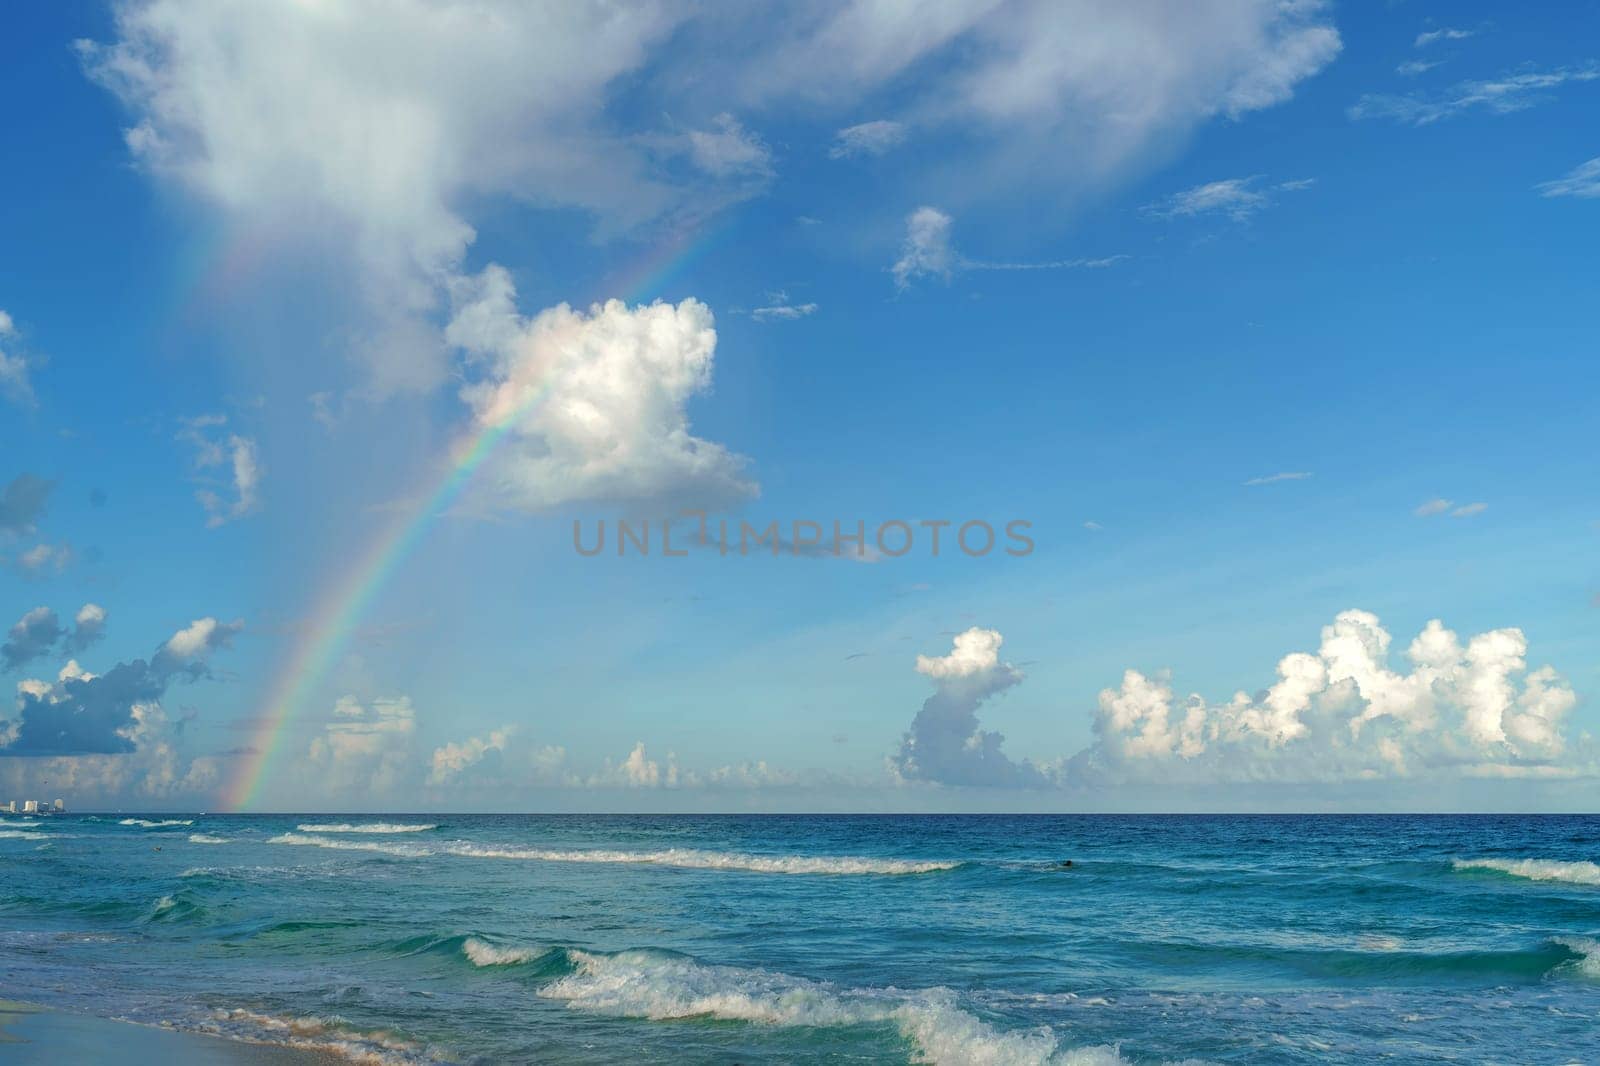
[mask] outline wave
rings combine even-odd
[[[1534,881],[1556,881],[1575,884],[1600,885],[1600,866],[1593,862],[1538,859],[1513,859],[1481,858],[1454,861],[1453,866],[1456,870],[1487,869]]]
[[[138,818],[123,818],[117,824],[124,826],[134,826],[148,828],[159,828],[183,826],[190,826],[194,823],[192,819],[185,820],[179,819],[157,820],[149,820]]]
[[[189,836],[189,841],[193,843],[214,845],[232,843],[229,838],[218,837],[202,833],[194,833]]]
[[[349,841],[314,835],[303,835],[295,833],[284,833],[269,839],[266,843],[318,847],[337,850],[372,852],[407,858],[419,858],[431,856],[433,852],[425,847],[372,841]]]
[[[774,856],[681,849],[650,851],[582,850],[552,850],[488,846],[469,843],[458,843],[445,847],[445,853],[459,856],[553,862],[658,865],[697,869],[737,870],[767,873],[825,875],[898,875],[921,874],[953,869],[963,864],[953,861],[925,861],[852,857],[800,856]]]
[[[476,967],[487,967],[513,965],[524,963],[546,954],[543,950],[525,947],[501,947],[490,943],[477,937],[467,937],[462,944],[462,952]]]
[[[296,825],[298,831],[308,833],[388,834],[410,833],[431,831],[439,827],[435,824],[379,823],[334,823],[324,824],[312,823]]]
[[[39,841],[49,839],[42,834],[26,830],[0,829],[0,839],[15,839]]]
[[[639,949],[610,955],[567,949],[574,972],[539,989],[539,996],[565,1002],[570,1008],[652,1020],[707,1018],[782,1027],[891,1026],[916,1048],[917,1061],[932,1063],[982,1063],[997,1066],[1120,1066],[1126,1062],[1114,1046],[1064,1049],[1049,1028],[1001,1031],[957,1005],[955,992],[943,987],[908,992],[894,989],[851,989],[768,971],[702,964],[681,955]]]
[[[1577,971],[1586,977],[1600,979],[1600,940],[1584,937],[1557,937],[1553,942],[1577,954],[1576,967]]]
[[[351,1062],[379,1066],[405,1066],[439,1061],[422,1046],[386,1030],[364,1031],[356,1029],[339,1017],[297,1016],[279,1016],[242,1009],[217,1010],[211,1020],[197,1026],[201,1031],[238,1040],[279,1045],[343,1059]]]
[[[0,826],[19,828],[33,827],[41,824],[38,820],[32,819],[20,819],[0,818]]]

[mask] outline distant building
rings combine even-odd
[[[7,813],[12,814],[16,813],[16,801],[12,800],[7,802],[4,806],[0,806],[0,813]]]
[[[63,813],[65,809],[63,800],[60,798],[54,799],[53,808],[56,813]]]
[[[39,802],[36,800],[24,800],[23,813],[28,814],[35,814],[39,812]]]

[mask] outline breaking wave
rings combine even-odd
[[[521,964],[536,958],[545,953],[536,949],[524,947],[501,947],[490,943],[477,937],[467,937],[462,944],[463,954],[477,967],[489,967]]]
[[[428,857],[433,853],[425,847],[373,841],[359,841],[341,840],[323,836],[285,833],[267,840],[271,844],[312,846],[336,850],[371,852],[401,857],[412,858]]]
[[[1600,940],[1584,937],[1558,937],[1553,942],[1579,955],[1575,967],[1578,972],[1589,978],[1600,979]]]
[[[1555,881],[1575,884],[1600,885],[1600,866],[1593,862],[1581,861],[1564,861],[1540,859],[1510,859],[1483,858],[1454,861],[1453,865],[1456,870],[1482,869],[1496,871],[1517,877],[1538,881]]]
[[[960,862],[813,856],[767,856],[686,849],[667,849],[654,851],[584,850],[556,850],[498,847],[467,843],[457,843],[444,848],[447,853],[458,856],[552,862],[655,865],[700,869],[720,869],[783,874],[836,875],[896,875],[921,874],[953,869],[960,866]]]
[[[232,842],[227,838],[219,837],[201,833],[192,833],[188,838],[190,842],[201,844],[226,844]]]
[[[49,839],[42,834],[25,830],[0,829],[0,839],[13,839],[32,840],[36,841]]]
[[[316,823],[300,824],[296,826],[298,831],[308,833],[384,834],[398,834],[430,831],[439,828],[436,824],[379,823],[338,823],[320,824]]]
[[[197,1026],[201,1031],[238,1040],[270,1043],[375,1066],[404,1066],[439,1061],[422,1045],[385,1030],[365,1031],[355,1029],[339,1017],[297,1016],[278,1016],[241,1009],[217,1010],[211,1019]]]
[[[190,826],[194,823],[192,819],[149,820],[137,818],[123,818],[117,824],[124,826],[134,826],[148,828],[158,828],[184,826]]]
[[[636,950],[610,955],[567,949],[574,972],[541,988],[537,994],[585,1011],[655,1020],[707,1018],[782,1027],[890,1026],[914,1046],[919,1062],[994,1066],[1120,1066],[1126,1062],[1113,1046],[1064,1049],[1050,1028],[1001,1031],[958,1005],[955,993],[945,988],[905,991],[893,989],[852,989],[767,971],[701,964],[689,958],[658,951]]]

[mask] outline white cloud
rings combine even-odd
[[[1290,471],[1252,478],[1245,482],[1245,486],[1260,486],[1282,482],[1308,479],[1313,476],[1311,472],[1301,471]]]
[[[1325,780],[1457,771],[1492,764],[1527,777],[1535,767],[1551,767],[1567,749],[1561,726],[1577,699],[1569,684],[1549,666],[1527,671],[1527,641],[1520,629],[1497,629],[1462,640],[1436,620],[1430,622],[1405,652],[1412,668],[1403,674],[1388,667],[1390,634],[1371,613],[1350,609],[1323,630],[1319,651],[1286,655],[1278,665],[1278,680],[1258,697],[1240,691],[1228,702],[1211,706],[1199,695],[1188,696],[1180,709],[1168,679],[1128,669],[1119,688],[1103,690],[1095,726],[1100,741],[1069,764],[1075,774],[1168,779],[1180,774],[1194,780]]]
[[[72,549],[66,544],[55,545],[41,543],[18,554],[15,561],[18,567],[27,574],[40,574],[47,570],[62,571],[69,565],[74,557]]]
[[[510,423],[507,441],[494,458],[493,481],[502,503],[535,510],[579,500],[668,501],[713,507],[755,495],[756,485],[744,477],[745,458],[691,433],[687,411],[688,400],[710,388],[716,335],[710,310],[694,299],[629,308],[615,300],[584,312],[560,304],[528,320],[517,313],[511,276],[496,266],[456,285],[456,312],[446,333],[450,341],[465,351],[479,375],[461,391],[480,427]]]
[[[203,661],[217,648],[226,647],[234,636],[243,628],[242,623],[224,623],[210,616],[192,621],[188,626],[174,634],[164,645],[164,651],[182,662]],[[86,605],[86,611],[94,605]]]
[[[918,655],[915,669],[935,682],[935,693],[925,701],[888,765],[891,773],[903,781],[919,780],[948,785],[1039,787],[1049,782],[1030,761],[1013,762],[1002,750],[1003,734],[978,729],[977,709],[988,699],[1019,683],[1024,676],[1017,668],[998,659],[1003,638],[998,631],[973,627],[956,636],[949,654],[936,657]]]
[[[461,743],[449,742],[432,753],[428,783],[434,785],[444,784],[458,778],[467,770],[482,762],[487,755],[505,751],[509,740],[515,730],[511,725],[490,731],[485,737],[470,737]]]
[[[307,753],[307,769],[312,772],[312,785],[324,794],[350,792],[385,794],[404,781],[411,758],[411,741],[415,728],[415,711],[409,697],[375,699],[365,704],[350,694],[339,699],[333,710],[333,719],[325,724],[323,733],[313,739]]]
[[[831,159],[840,159],[881,155],[904,142],[907,128],[901,123],[888,120],[875,120],[840,129],[836,134],[834,143],[828,153]]]
[[[29,364],[21,355],[7,352],[4,347],[0,347],[0,394],[20,404],[31,406],[35,401],[33,390],[29,377]],[[9,343],[16,335],[14,323],[8,312],[0,309],[0,342]]]
[[[1569,83],[1580,84],[1600,79],[1600,67],[1590,66],[1508,75],[1498,79],[1462,81],[1440,94],[1366,94],[1347,112],[1352,119],[1388,119],[1404,124],[1422,126],[1476,110],[1483,110],[1493,114],[1507,114],[1528,109],[1549,98],[1550,91]]]
[[[1463,505],[1454,509],[1450,512],[1451,517],[1462,518],[1475,516],[1482,513],[1486,510],[1488,505],[1483,502],[1474,502],[1472,503]]]
[[[1214,214],[1222,214],[1237,222],[1242,222],[1275,203],[1273,193],[1305,190],[1315,183],[1313,179],[1300,179],[1261,187],[1261,176],[1219,180],[1189,188],[1160,201],[1145,206],[1144,211],[1151,216],[1166,219]]]
[[[750,316],[758,321],[793,320],[809,316],[819,309],[815,302],[796,304],[790,302],[787,293],[780,291],[768,294],[768,305],[751,309]]]
[[[1600,156],[1580,164],[1561,178],[1539,184],[1536,187],[1544,197],[1562,197],[1566,196],[1589,199],[1600,198]]]
[[[664,763],[648,758],[643,741],[637,743],[627,757],[615,764],[608,757],[602,769],[588,778],[587,783],[590,787],[618,787],[647,789],[662,788],[677,788],[686,783],[680,774],[675,755],[669,752]]]
[[[207,528],[214,528],[256,512],[260,507],[260,484],[263,473],[256,441],[238,434],[217,432],[227,425],[227,417],[220,415],[203,415],[184,420],[178,439],[191,445],[195,452],[193,467],[200,472],[222,467],[228,471],[232,499],[228,500],[213,488],[203,487],[196,491],[196,498],[207,513]]]
[[[773,173],[771,152],[767,145],[757,136],[744,128],[732,114],[724,113],[715,117],[712,129],[691,131],[688,135],[691,158],[700,169],[715,177],[766,178]]]
[[[1419,49],[1441,41],[1466,39],[1475,36],[1477,31],[1452,28],[1443,28],[1426,32],[1418,34],[1413,45]]]
[[[898,288],[904,292],[917,277],[936,277],[948,282],[956,271],[1022,271],[1068,269],[1096,269],[1110,266],[1130,257],[1125,255],[1091,258],[1026,262],[999,262],[970,259],[955,250],[951,235],[953,220],[949,214],[931,206],[922,206],[911,213],[906,219],[906,234],[899,259],[890,268]]]
[[[1410,77],[1418,76],[1430,70],[1442,65],[1442,61],[1411,60],[1400,63],[1395,71],[1403,76]]]
[[[1453,501],[1442,497],[1432,499],[1421,504],[1413,510],[1413,514],[1417,517],[1430,517],[1448,512],[1454,505]]]

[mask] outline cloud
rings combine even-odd
[[[1087,520],[1082,523],[1082,528],[1089,531],[1094,532],[1103,531],[1104,527],[1101,523],[1093,520]]]
[[[751,317],[759,321],[794,320],[811,315],[818,310],[818,305],[813,302],[794,304],[789,301],[787,293],[781,291],[768,294],[769,305],[753,309],[750,313]]]
[[[1442,65],[1442,61],[1409,60],[1401,63],[1396,67],[1396,72],[1403,76],[1410,77],[1417,76]]]
[[[464,772],[482,762],[489,755],[504,752],[511,736],[515,731],[513,726],[506,726],[492,731],[484,737],[470,737],[461,743],[449,742],[432,753],[428,783],[434,785],[444,784],[460,777]]]
[[[953,220],[947,213],[930,206],[923,206],[912,212],[906,219],[906,234],[899,259],[889,268],[898,289],[905,291],[913,280],[922,277],[936,277],[948,282],[956,271],[1019,271],[1069,269],[1096,269],[1110,266],[1129,257],[1123,254],[1108,257],[1026,262],[997,262],[969,259],[956,251],[951,240]]]
[[[759,137],[745,129],[732,114],[724,113],[715,117],[712,129],[691,131],[687,136],[692,160],[702,171],[719,178],[767,178],[773,174],[771,150]]]
[[[7,352],[4,347],[0,347],[0,394],[19,404],[30,406],[34,404],[35,399],[29,376],[29,363],[20,355]],[[7,312],[0,310],[0,344],[8,345],[16,336],[14,322]]]
[[[1441,28],[1436,30],[1428,31],[1419,34],[1414,41],[1414,47],[1423,48],[1441,41],[1466,39],[1475,36],[1478,31],[1450,28]]]
[[[228,501],[211,488],[202,488],[195,493],[206,512],[208,528],[214,528],[255,512],[260,508],[259,487],[263,472],[255,440],[231,433],[224,435],[213,432],[227,425],[227,417],[220,415],[204,415],[183,420],[184,427],[177,438],[190,444],[195,450],[194,467],[197,471],[225,467],[230,475],[232,500]]]
[[[1488,505],[1483,502],[1473,502],[1456,508],[1450,512],[1451,517],[1459,518],[1472,517],[1482,513],[1486,510]]]
[[[1561,178],[1535,185],[1543,197],[1573,197],[1589,199],[1600,198],[1600,156],[1578,165]]]
[[[0,533],[25,535],[34,531],[38,520],[43,514],[55,483],[24,472],[14,478],[0,494]]]
[[[41,543],[18,554],[15,559],[16,566],[26,574],[33,575],[40,574],[47,570],[62,571],[70,564],[74,557],[71,547],[65,544],[55,545]]]
[[[47,655],[66,634],[60,625],[58,616],[52,609],[41,606],[28,611],[10,628],[6,642],[0,646],[0,663],[6,672],[15,671],[34,659]]]
[[[1179,704],[1166,677],[1127,670],[1118,688],[1102,690],[1095,722],[1098,743],[1070,761],[1069,772],[1083,779],[1204,780],[1341,780],[1445,772],[1481,774],[1489,766],[1503,776],[1548,773],[1568,749],[1561,725],[1577,701],[1571,686],[1549,666],[1527,670],[1527,641],[1520,629],[1491,630],[1464,641],[1434,619],[1408,647],[1409,673],[1389,668],[1390,635],[1373,614],[1349,609],[1324,628],[1317,653],[1292,653],[1279,661],[1277,681],[1255,697],[1241,691],[1226,703],[1211,705],[1195,694]]]
[[[889,764],[896,777],[952,785],[1038,787],[1048,782],[1030,761],[1014,762],[1001,751],[1004,738],[1000,733],[978,729],[977,710],[985,701],[1019,683],[1023,676],[1017,668],[998,659],[1003,638],[998,631],[973,627],[955,637],[951,652],[941,657],[917,656],[916,671],[933,680],[936,691],[924,703]]]
[[[669,752],[664,764],[648,757],[643,741],[637,743],[626,758],[616,763],[607,758],[602,769],[588,778],[587,783],[590,787],[618,787],[642,789],[677,788],[685,783],[678,768],[675,755]]]
[[[1311,472],[1296,471],[1294,472],[1281,472],[1269,475],[1252,478],[1245,482],[1245,486],[1260,486],[1282,482],[1308,479],[1313,476]]]
[[[12,740],[2,751],[7,756],[65,756],[130,753],[138,750],[141,735],[149,735],[148,726],[157,719],[159,701],[174,681],[205,678],[210,652],[225,645],[242,626],[203,617],[158,647],[150,659],[120,662],[102,676],[82,671],[75,661],[67,664],[53,685],[31,679],[18,685],[17,717],[8,725]],[[105,619],[92,604],[79,611],[79,625],[95,630]],[[42,640],[50,627],[56,632],[52,643],[67,636],[51,614],[36,638]]]
[[[744,476],[745,458],[691,433],[686,404],[710,387],[717,335],[710,309],[696,300],[631,307],[614,300],[582,312],[562,304],[528,319],[517,314],[513,282],[503,268],[491,267],[455,286],[456,311],[446,333],[451,343],[465,350],[476,375],[461,391],[480,428],[510,423],[506,441],[491,463],[500,504],[534,510],[580,501],[666,502],[711,508],[753,496],[758,487]]]
[[[335,704],[332,720],[325,723],[323,733],[313,739],[307,752],[307,769],[313,772],[315,787],[326,793],[383,794],[404,781],[411,758],[410,745],[415,726],[415,711],[409,697],[379,698],[364,704],[353,695],[342,696]]]
[[[68,652],[75,654],[82,652],[103,638],[108,614],[105,608],[93,603],[86,603],[77,612],[74,622],[74,631],[66,641]]]
[[[901,123],[888,120],[875,120],[840,129],[836,134],[834,143],[828,153],[830,158],[839,159],[881,155],[903,143],[906,136],[906,127]]]
[[[1443,93],[1399,95],[1387,94],[1365,94],[1348,112],[1350,119],[1386,119],[1419,127],[1476,110],[1497,114],[1509,114],[1533,107],[1549,98],[1550,91],[1569,83],[1585,83],[1600,79],[1600,67],[1590,66],[1508,75],[1498,79],[1461,81]]]
[[[1429,517],[1448,512],[1453,505],[1453,501],[1443,498],[1435,498],[1420,505],[1413,510],[1413,515],[1417,517]]]
[[[1192,187],[1144,207],[1142,211],[1153,217],[1167,219],[1215,214],[1222,214],[1237,222],[1242,222],[1275,203],[1273,193],[1304,190],[1314,184],[1314,179],[1293,180],[1262,187],[1260,174],[1248,177],[1220,180]]]

